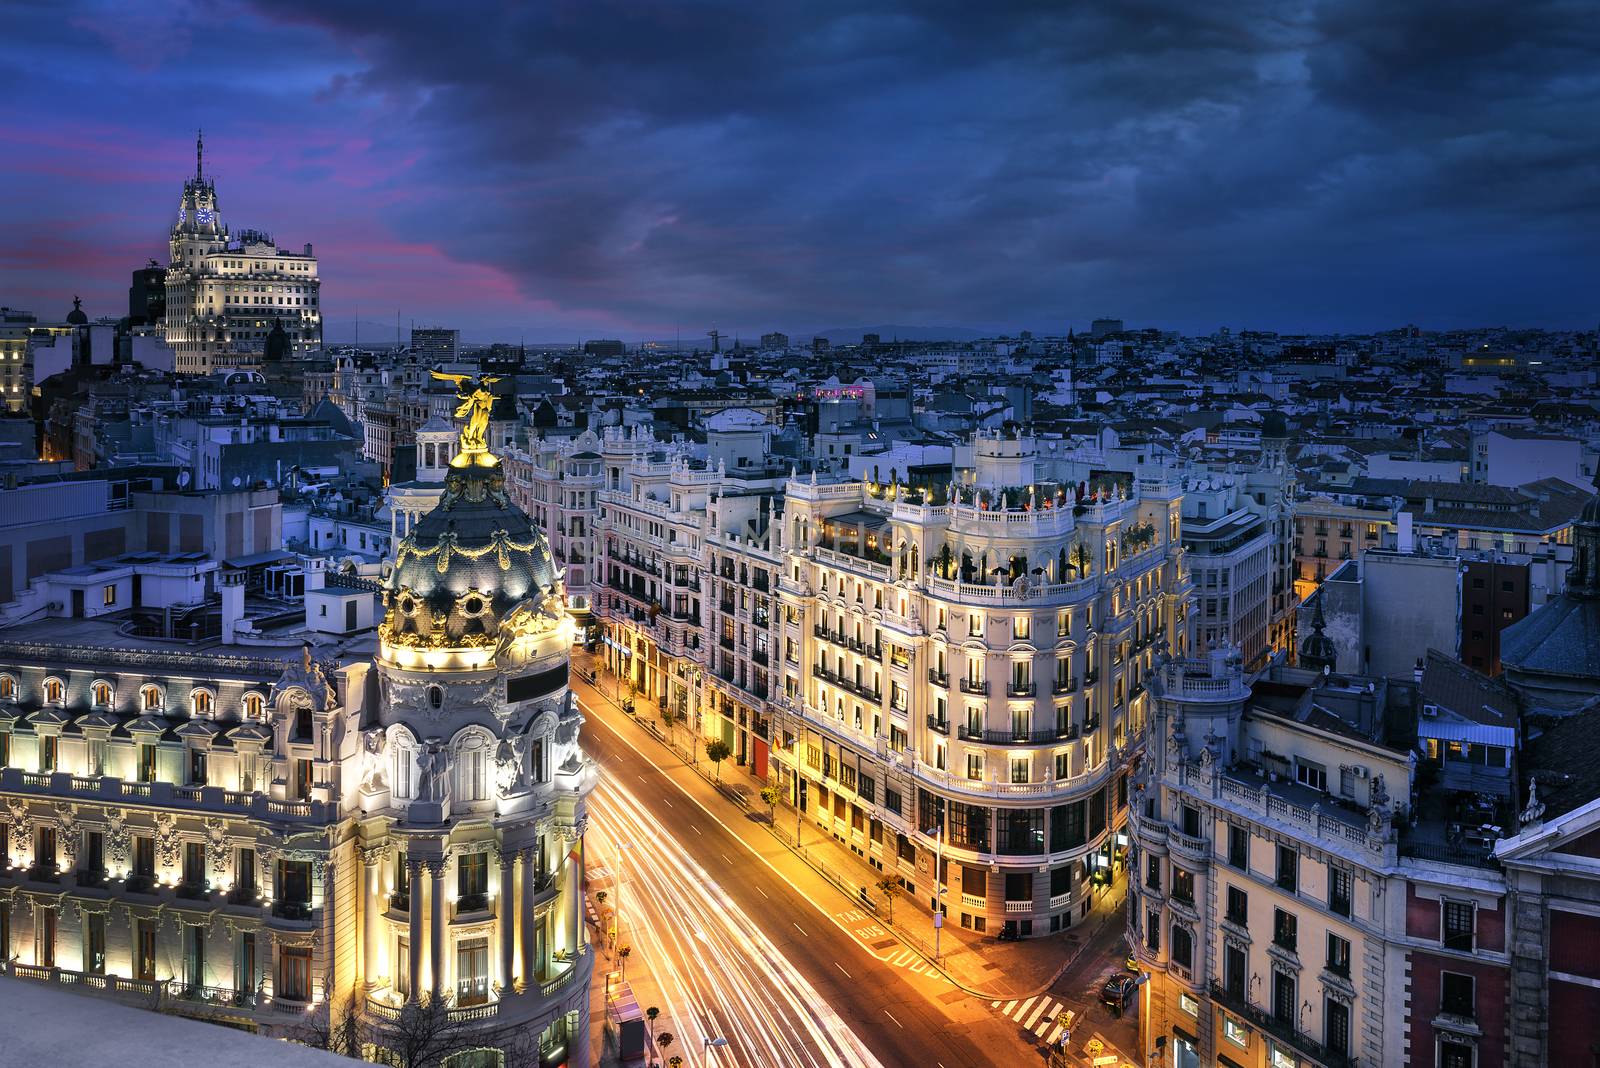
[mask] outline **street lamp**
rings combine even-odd
[[[940,939],[945,913],[943,898],[945,892],[943,856],[945,833],[944,822],[941,818],[941,823],[935,830],[924,832],[930,837],[935,837],[937,841],[935,871],[935,915],[933,920],[935,937],[934,950],[934,961],[938,962],[940,955]]]

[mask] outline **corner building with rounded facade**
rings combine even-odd
[[[940,854],[945,862],[943,904],[951,922],[978,931],[1034,936],[1064,929],[1088,913],[1095,889],[1114,878],[1124,838],[1127,766],[1143,743],[1147,720],[1145,682],[1157,648],[1184,649],[1189,582],[1179,541],[1181,491],[1165,478],[1103,472],[1069,483],[1052,476],[1065,462],[1041,457],[1029,436],[984,433],[949,486],[789,480],[783,519],[788,559],[780,585],[784,678],[774,723],[779,781],[813,827],[840,840],[932,908]]]
[[[215,647],[184,650],[138,643],[108,623],[102,644],[88,644],[86,620],[70,619],[76,644],[46,639],[54,619],[0,637],[0,967],[14,977],[313,1044],[355,1034],[364,1058],[386,1064],[433,1032],[428,1061],[452,1068],[587,1065],[591,949],[585,941],[581,901],[586,804],[597,774],[577,743],[581,715],[567,684],[571,630],[548,545],[506,495],[498,461],[486,452],[461,452],[449,467],[441,500],[401,541],[387,588],[377,656],[324,664],[297,650],[282,660]]]

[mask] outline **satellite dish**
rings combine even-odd
[[[177,480],[180,488],[187,488],[191,481],[191,476],[189,471],[185,470],[179,472]]]
[[[237,488],[241,485],[241,477],[235,476],[232,480],[232,485]]]

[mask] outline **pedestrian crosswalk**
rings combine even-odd
[[[1048,1045],[1053,1045],[1058,1041],[1064,1029],[1062,1023],[1064,1014],[1069,1020],[1074,1013],[1062,1002],[1047,995],[1037,995],[1031,998],[1008,1001],[993,1001],[990,1006],[1003,1016],[1016,1022],[1023,1030],[1031,1032],[1036,1038]]]

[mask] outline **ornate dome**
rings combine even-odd
[[[393,645],[439,648],[493,647],[501,634],[501,624],[525,601],[528,608],[542,607],[550,596],[561,597],[561,580],[545,537],[507,496],[499,462],[485,453],[457,456],[469,462],[450,467],[441,500],[399,544],[386,595],[387,614],[379,634]]]

